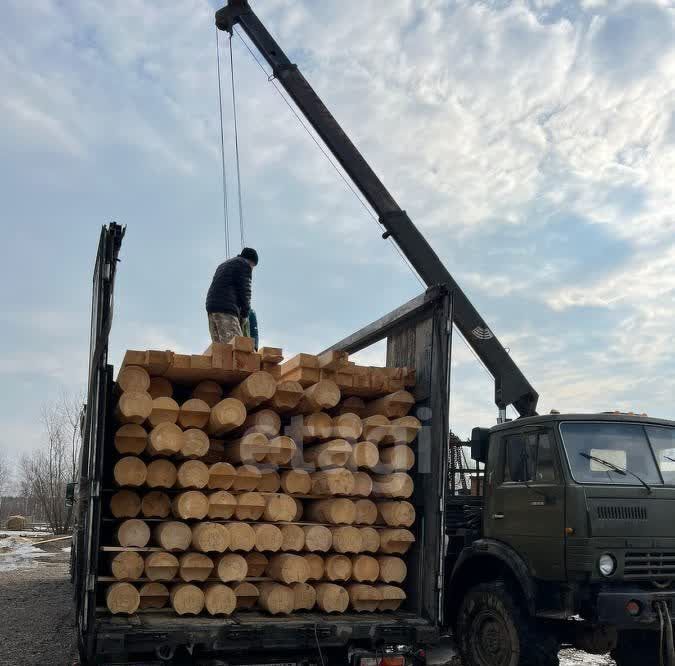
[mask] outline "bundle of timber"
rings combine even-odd
[[[255,353],[250,339],[237,337],[230,345],[212,344],[204,355],[182,355],[167,351],[127,351],[116,385],[116,414],[108,489],[101,576],[102,594],[111,613],[133,614],[140,609],[171,607],[176,614],[228,615],[254,606],[276,615],[314,609],[327,612],[396,610],[405,602],[406,554],[415,542],[415,508],[409,500],[413,494],[414,442],[422,424],[412,415],[414,370],[357,366],[341,351],[315,356],[301,353],[283,364],[282,349],[266,347]]]

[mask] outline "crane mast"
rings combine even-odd
[[[439,285],[445,285],[452,294],[454,323],[495,379],[495,402],[502,414],[508,405],[513,405],[521,416],[535,415],[539,396],[449,272],[428,242],[384,185],[299,70],[298,66],[292,63],[253,11],[248,0],[228,0],[228,4],[216,12],[216,25],[218,29],[232,33],[235,25],[239,25],[271,68],[274,76],[328,148],[377,215],[382,226],[386,229],[383,238],[391,237],[428,287]]]

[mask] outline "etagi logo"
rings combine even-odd
[[[483,340],[488,340],[494,337],[491,331],[488,327],[482,326],[484,327],[478,326],[472,330],[472,334],[476,339]]]

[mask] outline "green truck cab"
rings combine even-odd
[[[445,603],[467,666],[515,666],[519,664],[557,664],[559,646],[569,644],[594,653],[611,652],[619,666],[657,664],[672,658],[672,614],[675,595],[675,422],[615,413],[590,415],[556,414],[523,418],[487,429],[474,429],[472,440],[472,457],[481,464],[483,497],[453,496],[448,501],[448,550],[446,570],[450,573]]]

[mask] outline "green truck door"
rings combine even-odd
[[[564,550],[565,536],[564,486],[555,450],[555,441],[550,430],[531,430],[520,432],[511,432],[502,436],[497,449],[499,454],[495,456],[495,467],[492,471],[492,495],[486,518],[486,535],[508,544],[521,555],[530,566],[533,576],[545,580],[565,580]]]

